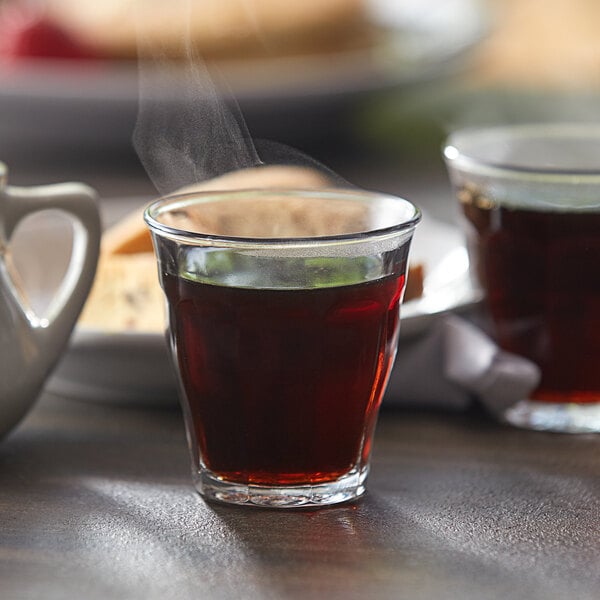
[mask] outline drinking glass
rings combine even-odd
[[[275,507],[318,506],[352,500],[364,493],[377,414],[395,354],[399,327],[399,309],[404,290],[410,242],[421,213],[408,201],[386,195],[356,191],[246,190],[242,191],[178,195],[158,200],[147,209],[145,217],[153,238],[161,284],[167,299],[170,349],[178,375],[195,485],[204,498],[225,502]]]
[[[444,153],[451,180],[461,207],[474,274],[485,293],[492,334],[503,349],[524,356],[538,365],[541,371],[541,383],[532,395],[507,411],[505,417],[508,422],[521,427],[564,432],[600,432],[600,125],[591,124],[534,124],[458,131],[449,137]]]

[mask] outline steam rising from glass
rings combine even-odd
[[[146,38],[138,31],[139,108],[133,138],[134,147],[146,171],[160,195],[168,195],[183,187],[198,183],[229,172],[263,165],[276,164],[310,167],[326,175],[333,186],[354,187],[316,160],[297,150],[273,141],[253,140],[236,99],[216,67],[208,65],[195,50],[188,31],[182,31],[183,60],[170,58],[169,53]],[[254,30],[257,40],[261,39],[260,30]],[[188,11],[192,10],[189,0],[185,3]]]

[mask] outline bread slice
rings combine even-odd
[[[132,331],[139,332],[163,332],[165,327],[165,306],[164,297],[158,281],[157,266],[154,254],[149,252],[133,254],[101,254],[94,283],[79,320],[79,324],[88,329],[99,330],[112,333]]]
[[[182,188],[177,192],[183,194],[187,193],[259,188],[304,189],[318,189],[330,186],[331,182],[325,175],[311,168],[279,165],[250,168],[232,172],[194,185]],[[141,207],[131,213],[104,233],[102,243],[102,251],[109,254],[127,254],[153,251],[151,239],[148,229],[143,219],[145,207]]]
[[[165,330],[165,302],[158,280],[158,272],[150,235],[143,218],[144,207],[139,207],[104,233],[102,244],[102,250],[94,285],[80,319],[80,324],[86,328],[98,329],[107,332],[124,332],[131,331],[157,333]],[[214,179],[181,189],[180,193],[262,188],[285,189],[322,189],[331,186],[331,181],[323,174],[313,169],[289,166],[266,166],[232,172]],[[414,265],[409,272],[405,301],[419,297],[423,290],[423,265]]]

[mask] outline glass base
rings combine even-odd
[[[207,471],[200,472],[196,478],[195,487],[202,496],[208,500],[231,504],[273,508],[299,508],[318,507],[342,503],[358,499],[365,491],[365,482],[368,470],[367,467],[361,471],[352,472],[332,482],[311,485],[289,486],[271,486],[247,485],[242,483],[228,482]]]
[[[524,400],[509,409],[504,415],[506,422],[518,427],[542,431],[569,433],[600,433],[600,402],[588,404],[560,403],[547,403],[528,400]]]

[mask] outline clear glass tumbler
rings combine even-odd
[[[565,432],[600,432],[600,126],[595,124],[537,124],[458,131],[450,137],[444,152],[451,179],[461,206],[474,273],[485,293],[492,334],[503,349],[529,358],[541,369],[541,383],[532,395],[507,411],[505,416],[508,423],[527,428]]]
[[[144,214],[153,237],[161,283],[168,303],[170,347],[177,371],[196,488],[204,497],[223,502],[278,507],[317,506],[352,500],[364,492],[376,419],[396,351],[400,304],[404,291],[410,242],[421,213],[405,199],[359,191],[251,191],[183,194],[158,200]]]

